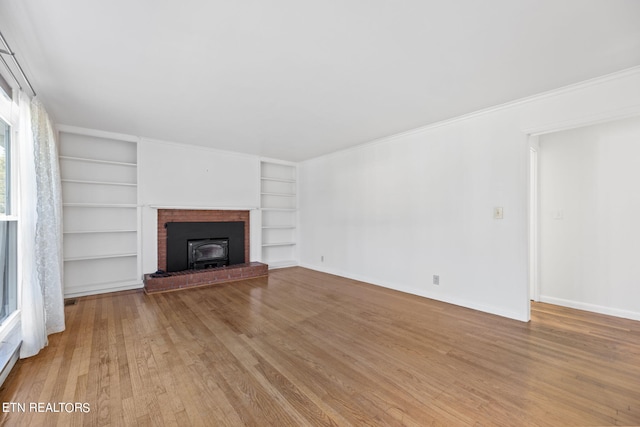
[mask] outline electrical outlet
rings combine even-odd
[[[435,285],[439,285],[439,275],[433,275],[433,284]]]

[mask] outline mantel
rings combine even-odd
[[[260,208],[254,206],[234,207],[200,206],[177,206],[155,205],[143,205],[149,208],[158,210],[163,209],[188,210],[225,210],[244,211],[257,210]]]

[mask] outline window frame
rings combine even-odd
[[[22,244],[22,239],[20,227],[21,223],[19,169],[19,107],[16,101],[17,93],[15,89],[11,97],[0,96],[0,118],[9,126],[10,144],[9,155],[7,159],[11,164],[9,171],[10,177],[10,215],[0,214],[0,222],[10,221],[15,223],[16,231],[16,309],[0,323],[0,375],[0,385],[17,359],[17,351],[22,340],[21,324],[22,264],[21,250]]]
[[[0,328],[2,328],[19,308],[20,293],[18,273],[20,269],[18,260],[19,252],[18,242],[19,238],[19,218],[16,211],[16,196],[18,189],[18,178],[16,175],[16,164],[17,159],[14,152],[16,151],[14,145],[16,138],[15,128],[11,123],[0,116],[0,126],[6,126],[7,132],[5,136],[5,169],[6,173],[5,194],[9,196],[5,198],[5,212],[0,212],[0,223],[14,223],[14,231],[16,240],[15,245],[15,251],[12,256],[15,261],[13,275],[15,282],[15,309],[4,318],[0,320]],[[7,239],[11,234],[9,233]]]

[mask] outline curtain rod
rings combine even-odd
[[[9,55],[12,58],[13,62],[19,71],[22,77],[29,87],[34,97],[37,95],[31,83],[27,77],[23,69],[17,60],[15,56],[15,52],[12,51],[2,33],[0,31],[0,39],[5,49],[0,49],[0,54]],[[18,85],[21,90],[22,86],[17,78],[3,57],[0,55],[0,58],[7,69],[15,81]]]

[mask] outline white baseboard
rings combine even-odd
[[[74,289],[65,289],[64,298],[70,298],[116,292],[128,290],[141,289],[144,287],[144,283],[137,281],[133,281],[131,282],[100,284],[91,286],[81,287],[77,287]]]
[[[465,300],[460,298],[435,294],[393,283],[385,283],[372,278],[356,275],[333,269],[305,263],[300,263],[299,266],[313,270],[346,278],[411,294],[467,308],[524,322],[528,322],[529,319],[514,311],[505,309],[501,307],[497,307],[480,304],[474,301]]]
[[[0,386],[2,386],[16,363],[18,361],[19,357],[20,346],[18,346],[8,360],[0,372]]]
[[[636,312],[627,310],[581,302],[548,296],[540,295],[540,302],[563,306],[607,315],[640,321],[640,312]]]

